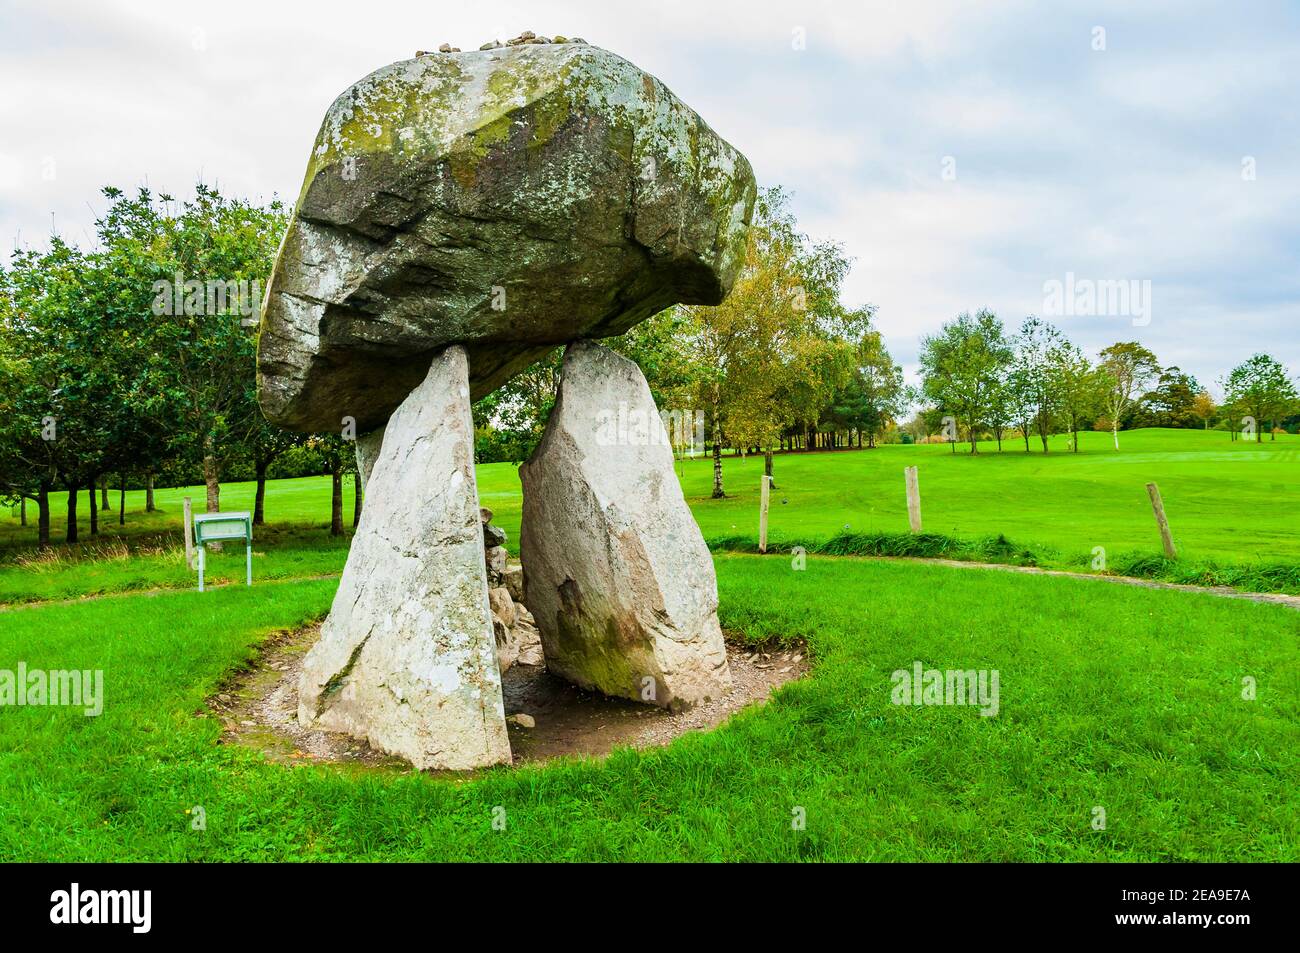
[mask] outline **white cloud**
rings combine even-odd
[[[804,228],[818,238],[839,240],[856,260],[845,290],[849,302],[874,301],[891,347],[905,363],[914,360],[918,338],[962,310],[991,306],[1012,323],[1041,308],[1042,282],[1071,270],[1084,276],[1152,278],[1157,311],[1142,335],[1160,356],[1211,380],[1252,347],[1269,347],[1299,368],[1300,129],[1291,103],[1300,72],[1295,18],[1284,5],[1262,4],[1248,17],[1210,5],[1103,3],[1085,10],[1024,3],[804,3],[674,0],[633,8],[596,1],[436,4],[379,0],[322,0],[307,7],[241,0],[221,4],[112,0],[53,5],[17,0],[0,12],[0,240],[39,242],[54,221],[71,238],[89,237],[102,185],[148,184],[184,196],[200,176],[238,195],[295,197],[318,124],[331,99],[366,72],[446,40],[465,48],[526,29],[583,36],[654,72],[749,156],[762,182],[790,188]],[[1068,328],[1092,349],[1134,329],[1097,321]],[[1108,51],[1093,54],[1087,43],[1094,23],[1107,24]],[[956,182],[940,179],[940,161],[949,154],[956,159]],[[1255,156],[1258,180],[1242,181],[1241,159]],[[792,48],[794,28],[804,29],[806,49]],[[47,156],[55,160],[55,179],[41,177]]]

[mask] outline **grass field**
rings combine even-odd
[[[799,573],[785,559],[723,554],[718,560],[723,622],[754,639],[804,637],[814,657],[814,674],[722,728],[646,754],[622,749],[605,761],[490,770],[468,784],[414,773],[269,764],[243,748],[218,745],[219,723],[200,714],[205,696],[266,632],[318,616],[327,609],[335,584],[316,580],[198,593],[117,596],[89,602],[12,610],[0,617],[0,665],[104,667],[107,703],[98,719],[65,709],[9,709],[0,714],[0,853],[5,859],[166,860],[302,859],[653,860],[1267,860],[1300,859],[1300,678],[1295,611],[1216,598],[1053,578],[813,557]],[[990,719],[967,707],[902,707],[891,704],[891,672],[920,660],[926,667],[998,669],[1001,711]],[[204,807],[208,829],[191,831],[187,808]],[[1241,678],[1257,678],[1258,699],[1242,700]],[[506,831],[491,828],[495,806],[506,808]],[[1106,830],[1091,829],[1095,806],[1106,809]],[[806,812],[806,829],[791,829],[795,807]]]
[[[271,764],[247,748],[217,744],[221,726],[203,702],[269,633],[322,617],[330,605],[348,541],[327,536],[328,480],[310,479],[272,483],[256,546],[255,587],[230,586],[199,594],[179,558],[179,501],[199,489],[159,491],[160,513],[144,515],[139,494],[129,497],[126,532],[38,557],[12,518],[0,524],[0,669],[103,669],[106,698],[99,718],[68,708],[0,707],[0,860],[450,859],[499,860],[1300,860],[1300,613],[1287,607],[1072,579],[813,555],[800,572],[788,556],[716,552],[723,626],[753,641],[806,639],[813,673],[720,728],[647,753],[621,749],[608,759],[489,770],[467,780],[376,768]],[[1093,545],[1148,554],[1159,549],[1143,483],[1159,481],[1177,540],[1190,561],[1300,563],[1295,517],[1297,437],[1255,447],[1212,433],[1147,431],[1125,434],[1118,455],[1090,433],[1085,454],[952,456],[944,446],[778,456],[773,537],[831,545],[853,534],[904,530],[903,466],[919,465],[927,529],[961,541],[1003,534],[1044,561],[1085,567]],[[706,537],[725,546],[755,535],[759,459],[725,459],[729,500],[710,501],[708,461],[683,463],[686,493]],[[999,713],[986,719],[974,708],[891,704],[893,670],[925,667],[996,670],[1000,677]],[[489,465],[479,468],[481,498],[517,542],[520,491],[513,466]],[[214,578],[242,579],[242,551],[212,560]],[[225,509],[250,508],[252,485],[223,486]],[[203,806],[208,829],[192,831],[186,809]],[[497,806],[506,809],[506,830],[491,827]],[[1106,830],[1093,830],[1096,807],[1105,810]],[[101,593],[104,598],[18,605]],[[1242,697],[1247,676],[1257,685],[1257,698]],[[797,808],[807,817],[804,830],[791,827]]]
[[[1027,562],[1049,567],[1090,570],[1096,546],[1104,549],[1111,569],[1185,581],[1226,582],[1248,588],[1300,592],[1300,437],[1286,435],[1258,444],[1236,441],[1221,432],[1142,430],[1121,434],[1121,452],[1113,451],[1108,434],[1084,433],[1080,454],[1063,452],[1064,438],[1053,438],[1053,452],[1043,455],[1008,442],[1003,453],[986,444],[977,458],[941,445],[881,447],[877,450],[778,455],[769,535],[774,545],[825,543],[840,534],[903,533],[907,530],[903,469],[919,466],[925,531],[945,538],[938,554]],[[0,602],[58,598],[138,588],[191,586],[179,559],[181,499],[203,500],[202,487],[158,490],[159,513],[143,514],[143,493],[129,493],[123,546],[107,545],[120,537],[116,510],[105,516],[102,541],[31,560],[34,527],[20,528],[12,511],[0,519]],[[328,538],[329,480],[323,477],[272,482],[266,495],[269,526],[256,533],[254,573],[257,578],[289,578],[341,571],[347,541]],[[684,491],[706,539],[717,546],[756,541],[761,457],[724,458],[727,499],[711,500],[712,462],[701,459],[681,462]],[[517,546],[521,488],[514,465],[489,463],[478,468],[480,497]],[[1160,486],[1180,554],[1180,567],[1163,566],[1159,539],[1145,488],[1149,480]],[[1201,578],[1205,567],[1282,567],[1282,573],[1241,579]],[[253,483],[224,484],[221,496],[225,510],[252,509]],[[243,573],[242,551],[210,561],[214,581],[238,579]],[[60,494],[54,504],[54,536],[62,538],[64,502]],[[995,543],[963,552],[961,543],[993,539]],[[351,514],[351,482],[345,488],[345,514]],[[107,548],[109,559],[78,560]]]

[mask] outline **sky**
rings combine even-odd
[[[1044,316],[1090,353],[1120,340],[1138,340],[1211,388],[1236,363],[1263,349],[1300,373],[1300,4],[1293,2],[895,2],[522,2],[245,2],[0,0],[0,243],[42,248],[53,228],[68,241],[90,246],[104,186],[148,186],[185,198],[200,180],[249,199],[295,198],[321,118],[336,95],[376,68],[448,42],[467,50],[523,31],[584,37],[656,75],[751,161],[761,186],[780,185],[793,194],[793,210],[811,239],[838,241],[854,262],[842,294],[847,305],[873,304],[888,347],[914,381],[921,339],[961,312],[989,308],[1014,328],[1029,314]],[[1102,282],[1122,283],[1130,298],[1079,299]]]

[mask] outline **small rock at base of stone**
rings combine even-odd
[[[525,713],[518,713],[506,717],[506,721],[517,725],[522,728],[529,729],[534,728],[536,724],[535,720],[532,716]]]

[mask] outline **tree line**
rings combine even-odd
[[[50,494],[66,490],[67,541],[78,540],[78,502],[84,489],[92,536],[115,488],[121,523],[126,488],[143,488],[151,511],[154,485],[205,484],[207,510],[219,511],[222,479],[256,480],[254,523],[264,523],[267,480],[275,477],[327,473],[332,477],[331,533],[343,533],[343,480],[351,472],[355,487],[354,526],[362,501],[350,433],[296,434],[268,425],[257,406],[255,356],[260,286],[268,277],[289,216],[281,204],[232,199],[201,183],[189,202],[140,188],[134,195],[106,187],[107,210],[96,220],[94,246],[84,250],[54,235],[45,251],[18,249],[0,270],[0,501],[35,504],[40,545],[50,543]],[[1135,342],[1118,342],[1090,358],[1048,322],[1029,316],[1011,333],[991,311],[961,314],[921,342],[921,386],[909,387],[874,324],[875,308],[841,301],[850,260],[837,242],[814,242],[800,231],[784,190],[770,187],[759,194],[744,261],[730,296],[718,307],[673,306],[608,343],[641,366],[658,406],[686,422],[691,449],[713,457],[713,496],[724,497],[723,452],[763,454],[769,476],[776,451],[871,448],[884,441],[966,440],[975,454],[980,439],[1037,441],[1046,453],[1050,434],[1067,432],[1076,451],[1081,429],[1102,428],[1114,435],[1135,426],[1217,426],[1237,434],[1243,418],[1255,421],[1254,432],[1299,424],[1296,389],[1288,370],[1267,354],[1257,354],[1225,375],[1221,407],[1194,378]],[[555,400],[562,348],[558,348],[474,406],[478,462],[523,461],[537,444]]]
[[[714,470],[713,497],[725,496],[722,463],[723,448],[763,454],[769,476],[775,451],[875,445],[912,402],[912,392],[873,324],[874,309],[869,303],[850,308],[840,300],[850,261],[839,244],[813,242],[799,230],[786,193],[778,187],[760,191],[743,264],[729,297],[717,307],[679,306],[668,309],[609,343],[641,366],[659,408],[683,419],[699,415],[703,439],[690,441],[694,449],[712,454]],[[481,461],[522,461],[540,438],[556,394],[561,348],[475,406],[478,454]]]
[[[339,434],[299,435],[270,426],[257,408],[255,358],[260,285],[267,279],[288,218],[279,201],[262,204],[229,198],[200,182],[192,200],[183,202],[142,188],[133,196],[111,186],[103,190],[108,209],[95,222],[95,246],[85,250],[54,235],[47,250],[18,249],[0,270],[0,499],[36,507],[39,545],[50,544],[50,493],[66,490],[67,542],[79,541],[78,504],[84,489],[91,535],[98,534],[101,511],[111,508],[110,485],[118,494],[118,522],[123,523],[126,487],[146,489],[146,510],[154,510],[153,489],[159,478],[168,484],[205,483],[207,511],[220,510],[220,481],[231,472],[258,480],[254,522],[263,523],[266,479],[277,460],[293,459],[291,470],[334,474],[333,532],[342,533],[342,475],[355,465],[351,446]]]
[[[905,426],[914,439],[938,436],[954,444],[963,438],[976,455],[980,438],[993,438],[1000,452],[1004,437],[1013,430],[1024,440],[1026,452],[1035,438],[1046,453],[1050,434],[1068,433],[1071,447],[1077,453],[1081,429],[1109,430],[1116,451],[1120,447],[1119,432],[1136,427],[1218,427],[1233,434],[1246,433],[1260,441],[1266,424],[1275,439],[1279,429],[1300,425],[1300,396],[1289,370],[1269,354],[1257,353],[1231,370],[1220,382],[1224,397],[1221,404],[1191,375],[1174,366],[1162,367],[1153,351],[1137,342],[1116,342],[1091,359],[1052,324],[1034,316],[1027,317],[1016,332],[1009,333],[994,312],[963,313],[921,342],[920,365],[922,380],[919,397],[927,404]]]

